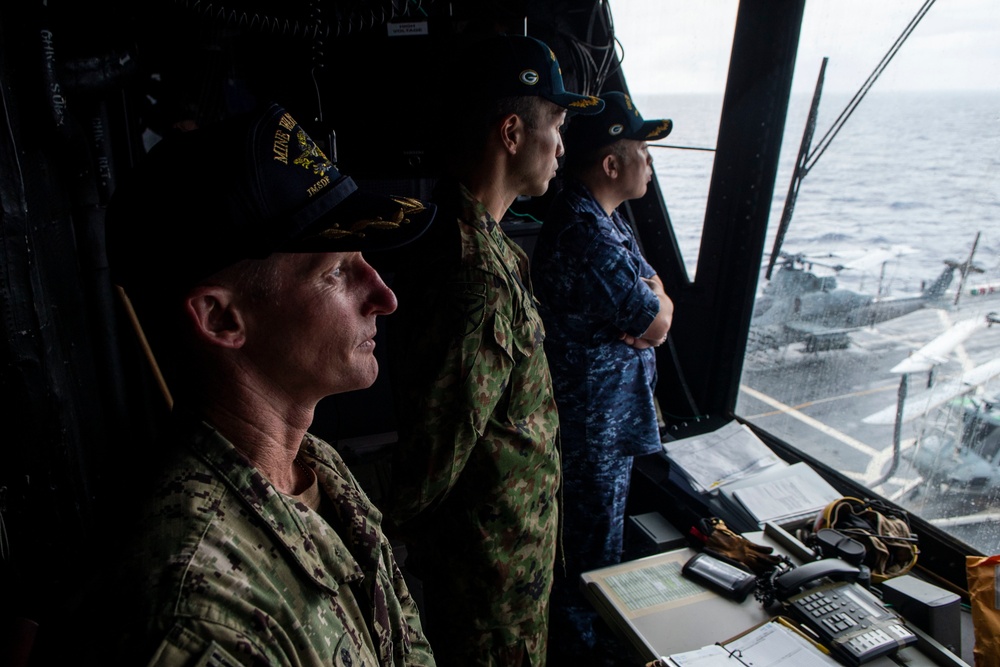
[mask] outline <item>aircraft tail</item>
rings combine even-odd
[[[958,268],[958,264],[950,261],[946,261],[947,266],[933,283],[923,291],[923,296],[927,298],[938,298],[944,295],[947,289],[950,285],[953,279],[954,271]]]

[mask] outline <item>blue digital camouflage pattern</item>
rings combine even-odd
[[[560,415],[563,458],[563,542],[566,568],[557,570],[552,596],[550,641],[553,651],[560,644],[562,656],[596,660],[595,650],[614,641],[610,636],[599,637],[604,627],[578,589],[580,573],[620,562],[623,545],[624,516],[633,457],[658,452],[661,446],[653,392],[656,380],[655,349],[637,350],[618,339],[622,331],[637,337],[644,333],[659,312],[659,300],[642,279],[656,273],[642,256],[632,229],[617,211],[608,216],[583,183],[571,180],[555,198],[542,227],[532,258],[532,274],[547,334],[545,349],[550,365]]]
[[[549,664],[575,664],[601,666],[639,664],[631,656],[628,648],[622,644],[579,590],[580,575],[584,572],[620,562],[623,543],[622,522],[629,490],[633,457],[610,453],[602,448],[573,447],[564,441],[562,505],[564,509],[563,562],[556,567],[550,605]]]
[[[337,453],[327,443],[307,434],[299,455],[315,469],[328,520],[291,497],[281,494],[227,441],[208,424],[192,418],[177,418],[174,448],[145,510],[141,534],[127,556],[123,579],[105,584],[126,596],[114,623],[105,628],[125,635],[120,643],[105,635],[101,664],[196,665],[335,665],[372,666],[435,665],[435,661],[421,628],[416,605],[409,593],[380,524],[383,516],[370,502]],[[118,644],[124,651],[119,657],[111,649]]]
[[[562,436],[565,447],[595,446],[619,455],[643,455],[659,451],[660,439],[653,395],[656,378],[655,349],[637,350],[618,339],[622,331],[636,337],[645,332],[659,311],[659,299],[641,278],[656,275],[642,255],[631,227],[616,210],[609,217],[582,183],[570,181],[556,197],[542,228],[532,258],[532,275],[547,336],[544,344],[552,375],[562,422]]]
[[[407,249],[417,260],[397,271],[393,282],[400,308],[387,324],[399,429],[388,511],[402,525],[408,548],[407,563],[423,581],[426,630],[439,664],[479,665],[545,664],[547,615],[558,529],[559,456],[557,446],[558,416],[543,346],[544,331],[529,284],[529,259],[466,188],[457,183],[445,182],[434,192],[439,214],[429,236]]]

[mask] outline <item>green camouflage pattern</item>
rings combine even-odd
[[[175,452],[156,486],[134,548],[128,554],[125,580],[113,582],[125,592],[126,600],[119,610],[125,650],[120,663],[107,654],[108,664],[190,665],[273,665],[428,666],[436,664],[420,624],[416,604],[408,591],[381,526],[382,518],[333,447],[307,433],[300,454],[315,470],[323,497],[322,515],[278,491],[208,424],[192,418],[180,420]]]
[[[438,194],[438,226],[445,227],[411,266],[403,265],[394,279],[400,309],[388,321],[400,438],[394,459],[389,512],[407,538],[408,563],[424,583],[425,628],[441,664],[506,664],[503,655],[529,654],[532,666],[545,664],[547,615],[558,532],[559,455],[557,441],[559,423],[548,364],[543,351],[544,330],[529,283],[527,257],[465,188],[455,183],[448,199]]]

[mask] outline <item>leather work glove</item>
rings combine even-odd
[[[768,572],[783,560],[780,556],[774,555],[772,547],[757,544],[744,538],[730,530],[722,519],[712,517],[701,520],[702,532],[706,537],[704,550],[742,564],[758,575]]]

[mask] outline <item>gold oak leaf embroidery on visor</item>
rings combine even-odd
[[[319,233],[322,238],[337,239],[352,236],[363,238],[368,228],[381,229],[396,229],[401,225],[410,223],[409,216],[426,210],[424,204],[416,199],[404,197],[393,197],[392,200],[399,204],[400,208],[391,219],[379,217],[354,221],[349,227],[345,228],[337,225]]]
[[[570,107],[575,108],[586,108],[596,106],[600,102],[599,98],[590,96],[584,100],[580,100],[574,101],[570,103]]]
[[[670,129],[672,124],[670,120],[664,120],[648,133],[647,137],[651,137],[661,132]]]

